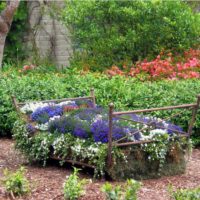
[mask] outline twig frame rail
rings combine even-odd
[[[92,100],[93,105],[92,105],[94,109],[96,106],[96,98],[94,93],[94,89],[92,87],[90,90],[90,96],[79,97],[69,98],[56,99],[48,100],[34,101],[22,102],[18,102],[16,96],[13,95],[11,96],[13,104],[17,111],[19,111],[19,108],[28,103],[36,103],[40,102],[45,103],[57,103],[65,101],[76,100],[85,100],[89,99]]]
[[[112,147],[115,146],[121,147],[124,146],[128,146],[136,144],[140,144],[156,142],[152,140],[135,141],[131,142],[117,143],[127,137],[123,138],[122,138],[116,141],[112,141],[113,122],[113,118],[116,117],[123,120],[131,121],[136,123],[140,123],[140,122],[124,118],[119,116],[123,115],[141,113],[145,113],[150,112],[167,110],[182,109],[192,109],[192,114],[191,119],[189,125],[188,131],[187,132],[179,131],[180,132],[176,131],[179,135],[179,137],[190,137],[196,118],[197,112],[199,108],[200,102],[200,94],[198,95],[197,96],[197,102],[192,104],[185,104],[174,106],[160,107],[156,108],[144,109],[128,111],[114,112],[114,104],[112,103],[110,103],[109,108],[109,125],[108,144],[108,158],[107,163],[108,167],[111,167],[112,165]],[[152,126],[154,125],[151,122],[145,125],[147,125],[147,128],[146,127],[139,130],[131,134],[133,135]],[[181,136],[180,134],[181,132]]]

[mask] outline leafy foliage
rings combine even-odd
[[[118,200],[121,192],[121,188],[120,186],[116,186],[114,189],[111,184],[107,182],[108,183],[106,183],[102,186],[102,190],[106,195],[106,199],[109,200]]]
[[[128,179],[124,187],[118,185],[114,187],[109,183],[108,182],[106,183],[102,186],[102,190],[106,195],[106,199],[109,200],[137,200],[137,192],[140,188],[141,187],[141,183],[132,179]]]
[[[26,168],[22,167],[20,169],[13,173],[14,172],[11,172],[7,169],[4,170],[3,175],[4,173],[3,185],[4,185],[7,192],[13,196],[15,196],[13,195],[20,196],[29,193],[30,189],[29,187],[29,183],[25,176],[25,169]]]
[[[0,13],[3,9],[4,11],[5,6],[6,8],[6,3],[7,2],[3,1],[1,2],[0,3]]]
[[[173,1],[152,0],[150,1],[96,1],[80,1],[66,1],[66,7],[63,12],[62,19],[67,26],[70,27],[74,42],[74,46],[76,53],[72,63],[83,65],[83,67],[88,67],[94,70],[101,70],[106,67],[116,64],[129,63],[143,58],[156,56],[163,50],[182,51],[199,43],[199,33],[200,29],[199,22],[200,18],[198,14],[194,13],[190,7],[185,3],[179,0]]]
[[[172,186],[170,186],[169,189],[169,191],[171,195],[174,200],[196,200],[200,199],[200,189],[199,187],[194,189],[179,189],[175,191],[174,192]]]
[[[137,198],[136,193],[137,195],[137,192],[140,188],[141,187],[141,183],[132,179],[128,179],[130,180],[127,180],[125,192],[125,200],[136,200]]]
[[[80,171],[76,168],[74,168],[74,170],[73,174],[70,175],[67,179],[64,184],[64,195],[65,199],[73,200],[77,200],[84,192],[83,187],[86,183],[86,180],[82,179],[83,180],[79,179],[78,175],[78,171]]]

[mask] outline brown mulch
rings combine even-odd
[[[63,183],[67,176],[71,174],[72,170],[70,166],[60,167],[53,163],[48,164],[46,168],[36,165],[30,165],[14,148],[14,141],[9,139],[4,139],[0,138],[0,180],[2,177],[2,173],[3,169],[7,168],[11,170],[16,170],[22,165],[26,167],[27,171],[27,176],[31,183],[31,194],[25,197],[17,198],[19,200],[63,200],[63,196],[62,191]],[[170,198],[167,188],[168,185],[171,184],[176,188],[194,188],[200,186],[200,149],[194,149],[188,164],[187,169],[185,174],[171,177],[165,177],[158,179],[154,179],[142,181],[143,186],[138,193],[138,200],[169,200]],[[104,196],[100,190],[101,186],[106,182],[103,180],[96,180],[98,181],[91,180],[93,181],[86,186],[86,192],[84,196],[79,199],[84,200],[105,200]],[[0,183],[0,200],[7,200],[12,199],[7,196],[4,189]],[[92,179],[92,173],[87,173],[81,172],[81,178]],[[112,184],[124,184],[120,182],[112,182]]]

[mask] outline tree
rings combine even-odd
[[[2,64],[4,48],[7,35],[10,29],[12,22],[14,14],[17,9],[19,5],[20,0],[10,0],[12,1],[7,1],[5,9],[0,13],[0,69],[2,68]]]

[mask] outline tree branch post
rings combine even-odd
[[[108,141],[108,159],[107,161],[108,167],[111,167],[112,163],[112,139],[113,123],[113,116],[114,104],[112,103],[110,103],[109,108],[109,126]]]
[[[195,107],[193,108],[192,117],[190,121],[189,127],[188,130],[188,135],[190,136],[192,134],[192,130],[195,122],[197,113],[200,105],[200,94],[198,95],[197,96],[197,102]]]

